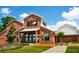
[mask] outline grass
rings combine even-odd
[[[21,48],[10,50],[0,50],[0,53],[39,53],[44,51],[52,47],[41,46],[37,46],[33,45],[31,46],[25,46]]]
[[[79,53],[79,46],[68,46],[66,50],[66,53]]]

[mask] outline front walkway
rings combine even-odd
[[[67,46],[55,46],[51,48],[41,53],[65,53]]]

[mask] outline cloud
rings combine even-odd
[[[63,21],[58,21],[55,25],[47,26],[49,28],[56,30],[60,27],[64,25],[65,24],[69,24],[73,26],[78,27],[76,20],[78,20],[79,18],[79,7],[72,7],[74,8],[69,8],[69,11],[67,13],[66,11],[62,12],[62,17],[64,18]],[[64,21],[64,19],[65,19],[65,20]]]
[[[73,26],[78,27],[76,23],[76,21],[70,21],[67,20],[63,21],[58,21],[56,24],[56,25],[47,26],[53,30],[57,30],[57,29],[65,24],[69,24]]]
[[[19,15],[19,17],[24,18],[28,16],[28,14],[26,13],[21,13],[23,14]]]
[[[9,8],[1,8],[0,11],[3,15],[7,15],[11,13],[9,12],[11,12]]]
[[[27,13],[23,13],[19,15],[20,19],[19,21],[22,23],[24,23],[23,19],[29,15]]]
[[[72,7],[74,8],[69,8],[69,11],[67,12],[63,11],[65,12],[62,12],[62,17],[67,20],[59,21],[55,24],[57,25],[52,26],[54,25],[50,26],[53,28],[57,28],[65,24],[69,24],[77,27],[77,23],[78,22],[74,21],[79,19],[79,7]]]
[[[72,7],[74,8],[70,8],[68,12],[65,12],[65,10],[62,14],[62,18],[63,17],[68,20],[75,20],[79,19],[79,7]]]
[[[75,21],[60,21],[56,23],[56,27],[59,27],[65,24],[71,24],[69,25],[77,26],[77,25]]]

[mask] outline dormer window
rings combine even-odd
[[[28,21],[27,24],[27,26],[36,26],[37,25],[37,21]]]

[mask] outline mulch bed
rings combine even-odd
[[[45,44],[40,43],[36,44],[36,46],[56,46],[56,44]]]

